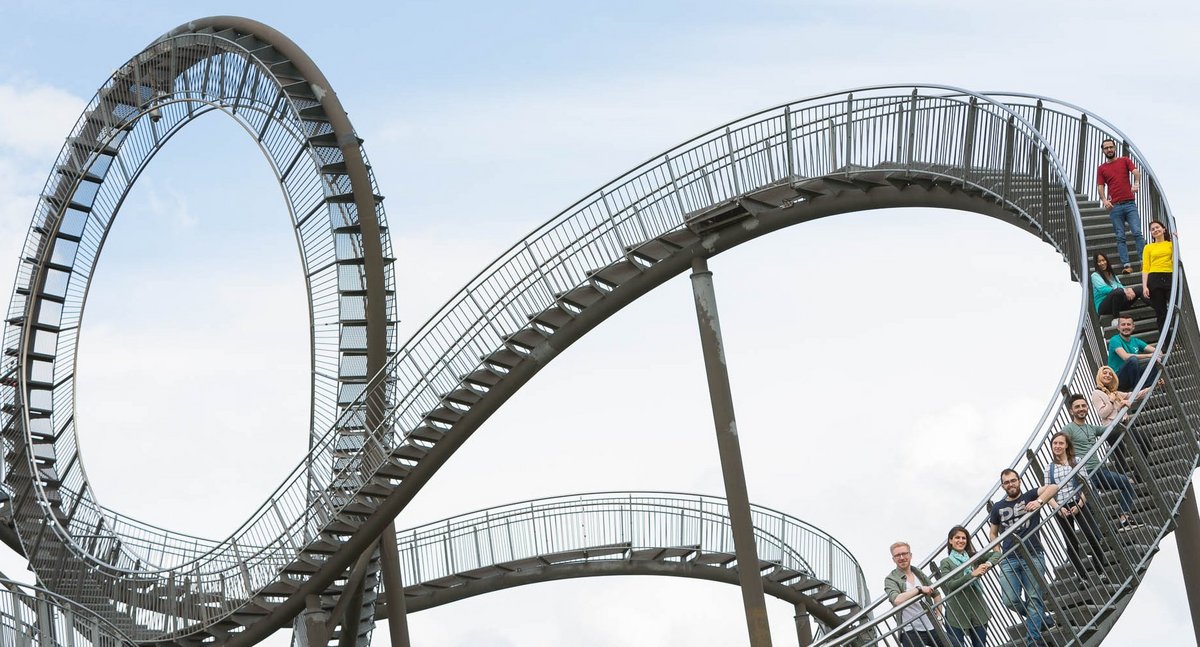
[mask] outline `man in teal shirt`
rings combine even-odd
[[[1092,486],[1103,491],[1118,491],[1121,512],[1118,531],[1123,532],[1142,525],[1134,520],[1132,512],[1133,485],[1129,478],[1123,474],[1100,466],[1100,458],[1097,452],[1086,461],[1084,469]],[[1087,398],[1080,394],[1071,394],[1066,402],[1072,421],[1061,430],[1070,436],[1075,449],[1076,456],[1083,457],[1095,445],[1096,439],[1104,433],[1104,427],[1086,423],[1089,407]],[[1136,447],[1129,451],[1137,451]]]
[[[1117,374],[1120,390],[1132,391],[1154,352],[1156,347],[1133,335],[1135,325],[1131,316],[1123,313],[1118,320],[1118,333],[1111,338],[1108,343],[1107,365]],[[1147,384],[1151,383],[1155,377],[1153,373],[1147,380]]]

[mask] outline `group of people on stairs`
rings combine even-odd
[[[1041,472],[1041,484],[1024,490],[1019,472],[1005,468],[999,478],[1004,497],[989,506],[988,543],[1016,526],[993,550],[976,553],[968,529],[958,524],[949,530],[945,546],[948,555],[933,567],[937,580],[913,565],[909,543],[899,540],[889,548],[896,567],[884,580],[885,593],[894,606],[907,605],[900,611],[898,637],[903,646],[985,647],[991,618],[982,578],[996,568],[1003,604],[1021,617],[1026,646],[1054,644],[1044,632],[1057,626],[1044,604],[1047,582],[1046,551],[1039,534],[1042,507],[1050,508],[1062,536],[1067,560],[1081,587],[1110,585],[1104,566],[1105,549],[1103,526],[1110,525],[1117,537],[1142,526],[1134,517],[1134,484],[1127,455],[1139,450],[1144,457],[1151,449],[1149,439],[1137,431],[1129,431],[1137,450],[1108,438],[1112,461],[1102,466],[1100,451],[1093,452],[1082,467],[1077,465],[1119,415],[1128,418],[1127,410],[1150,392],[1148,386],[1133,394],[1133,389],[1148,369],[1145,385],[1153,384],[1157,371],[1150,363],[1156,347],[1134,335],[1136,323],[1130,313],[1140,299],[1153,307],[1159,332],[1165,326],[1171,289],[1174,254],[1171,234],[1162,220],[1149,223],[1150,243],[1144,241],[1135,197],[1142,175],[1133,160],[1117,154],[1115,141],[1106,138],[1100,146],[1105,160],[1097,169],[1097,187],[1101,205],[1109,212],[1121,265],[1119,271],[1104,253],[1095,254],[1091,283],[1094,305],[1102,325],[1109,316],[1116,330],[1107,343],[1107,363],[1098,369],[1092,395],[1070,394],[1065,403],[1070,422],[1050,437],[1050,461]],[[1126,227],[1140,250],[1140,284],[1125,285],[1120,279],[1136,271],[1127,244]],[[1089,499],[1088,492],[1116,492],[1116,518],[1100,501]],[[1086,422],[1091,411],[1095,409],[1100,425]]]

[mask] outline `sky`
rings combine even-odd
[[[622,172],[700,133],[749,113],[813,95],[867,85],[917,82],[1043,94],[1090,108],[1125,131],[1151,162],[1176,213],[1185,262],[1200,191],[1188,172],[1200,89],[1194,44],[1200,9],[1195,3],[1016,2],[882,1],[387,3],[319,2],[2,1],[0,14],[8,36],[0,42],[0,294],[10,294],[20,245],[54,157],[84,105],[110,73],[159,35],[192,18],[233,13],[257,19],[286,33],[320,65],[349,112],[387,199],[404,339],[482,267],[529,231]],[[837,537],[860,559],[873,595],[892,566],[886,547],[901,538],[926,556],[994,483],[1051,400],[1071,344],[1082,291],[1050,248],[1017,229],[975,214],[935,210],[892,210],[839,216],[786,229],[711,259],[751,500],[806,520]],[[77,422],[88,475],[104,505],[173,530],[220,538],[239,525],[300,459],[307,443],[308,332],[302,276],[284,205],[255,146],[231,120],[212,114],[187,127],[160,153],[129,195],[98,264],[80,344]],[[401,528],[511,501],[578,492],[645,489],[721,494],[722,487],[689,281],[681,275],[626,308],[558,357],[476,432],[396,520]],[[728,645],[745,641],[737,588],[674,578],[630,577],[566,581],[508,590],[412,615],[413,642],[424,645]],[[1169,537],[1109,643],[1194,645],[1174,541]],[[791,606],[767,600],[775,644],[792,644]],[[0,555],[4,573],[29,580],[19,557]]]

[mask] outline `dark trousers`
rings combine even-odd
[[[1092,550],[1091,570],[1098,574],[1103,573],[1102,561],[1103,555],[1103,546],[1101,542],[1101,533],[1092,514],[1090,506],[1084,505],[1078,513],[1068,518],[1056,513],[1055,519],[1062,531],[1066,543],[1067,553],[1081,580],[1088,580],[1088,569],[1086,569],[1079,541],[1078,534],[1082,533]]]
[[[1141,359],[1130,356],[1116,372],[1118,379],[1120,390],[1129,392],[1133,392],[1135,387],[1143,372],[1150,363],[1149,359]],[[1149,386],[1153,384],[1157,377],[1158,369],[1156,364],[1151,370],[1150,375],[1147,379],[1145,384]]]
[[[1111,292],[1102,300],[1097,309],[1098,314],[1102,316],[1117,316],[1123,311],[1132,308],[1137,299],[1144,299],[1142,292],[1141,286],[1130,286],[1135,295],[1134,299],[1128,299],[1123,288],[1115,289]],[[1101,320],[1102,325],[1106,325],[1107,322]]]
[[[1163,331],[1166,319],[1171,288],[1172,273],[1151,273],[1147,278],[1147,286],[1150,292],[1150,304],[1155,313],[1159,331]]]
[[[986,647],[988,625],[984,624],[966,629],[961,629],[947,625],[947,631],[950,636],[952,644],[956,647],[967,647],[968,643],[973,647]]]

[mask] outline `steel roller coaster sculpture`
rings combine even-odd
[[[413,608],[522,583],[598,572],[675,571],[727,581],[737,563],[728,544],[728,527],[674,545],[624,536],[601,545],[546,544],[547,550],[497,555],[424,579],[417,530],[396,540],[394,518],[473,431],[555,356],[615,312],[701,260],[783,227],[838,213],[902,206],[944,207],[988,215],[1027,230],[1061,253],[1081,291],[1077,332],[1059,386],[1012,463],[1031,485],[1048,455],[1047,435],[1066,423],[1061,393],[1084,390],[1103,358],[1104,326],[1089,309],[1087,257],[1113,248],[1113,236],[1090,179],[1102,139],[1114,138],[1144,171],[1137,199],[1142,217],[1173,223],[1161,186],[1141,153],[1118,129],[1086,110],[1047,98],[936,86],[881,86],[815,97],[756,113],[694,138],[615,179],[534,230],[480,272],[403,345],[396,338],[396,298],[381,194],[357,134],[327,80],[308,56],[283,34],[250,19],[213,16],[167,32],[115,71],[88,104],[55,162],[29,229],[6,322],[0,380],[9,518],[0,536],[25,554],[43,589],[14,593],[13,614],[0,605],[3,627],[26,639],[67,644],[250,645],[292,622],[302,643],[368,643],[376,618]],[[74,399],[76,345],[91,277],[110,227],[131,187],[159,150],[190,121],[215,110],[234,118],[258,144],[281,187],[300,249],[313,327],[310,452],[245,523],[224,540],[204,540],[150,526],[101,506],[86,477],[76,442]],[[1115,518],[1102,518],[1109,583],[1082,587],[1066,564],[1046,576],[1056,644],[1097,644],[1108,633],[1185,505],[1198,450],[1196,324],[1178,252],[1168,316],[1154,357],[1164,381],[1108,431],[1138,474],[1137,505],[1146,527],[1117,535]],[[822,568],[812,555],[836,553],[837,541],[813,529],[814,544],[785,529],[807,525],[776,513],[754,517],[761,572],[769,594],[789,599],[817,619],[816,644],[898,644],[898,611],[882,599],[868,600],[860,569],[848,553]],[[683,506],[696,520],[724,517],[680,501],[634,504],[620,505],[618,496],[572,499],[541,518],[563,515],[563,506],[632,517],[657,506]],[[1019,639],[1020,619],[1004,608],[995,582],[987,584],[987,603]],[[962,516],[984,546],[988,494]],[[1063,563],[1064,539],[1046,527],[1051,562]],[[1146,446],[1116,438],[1126,428],[1152,441]],[[1103,461],[1115,460],[1102,442],[1091,451]]]

